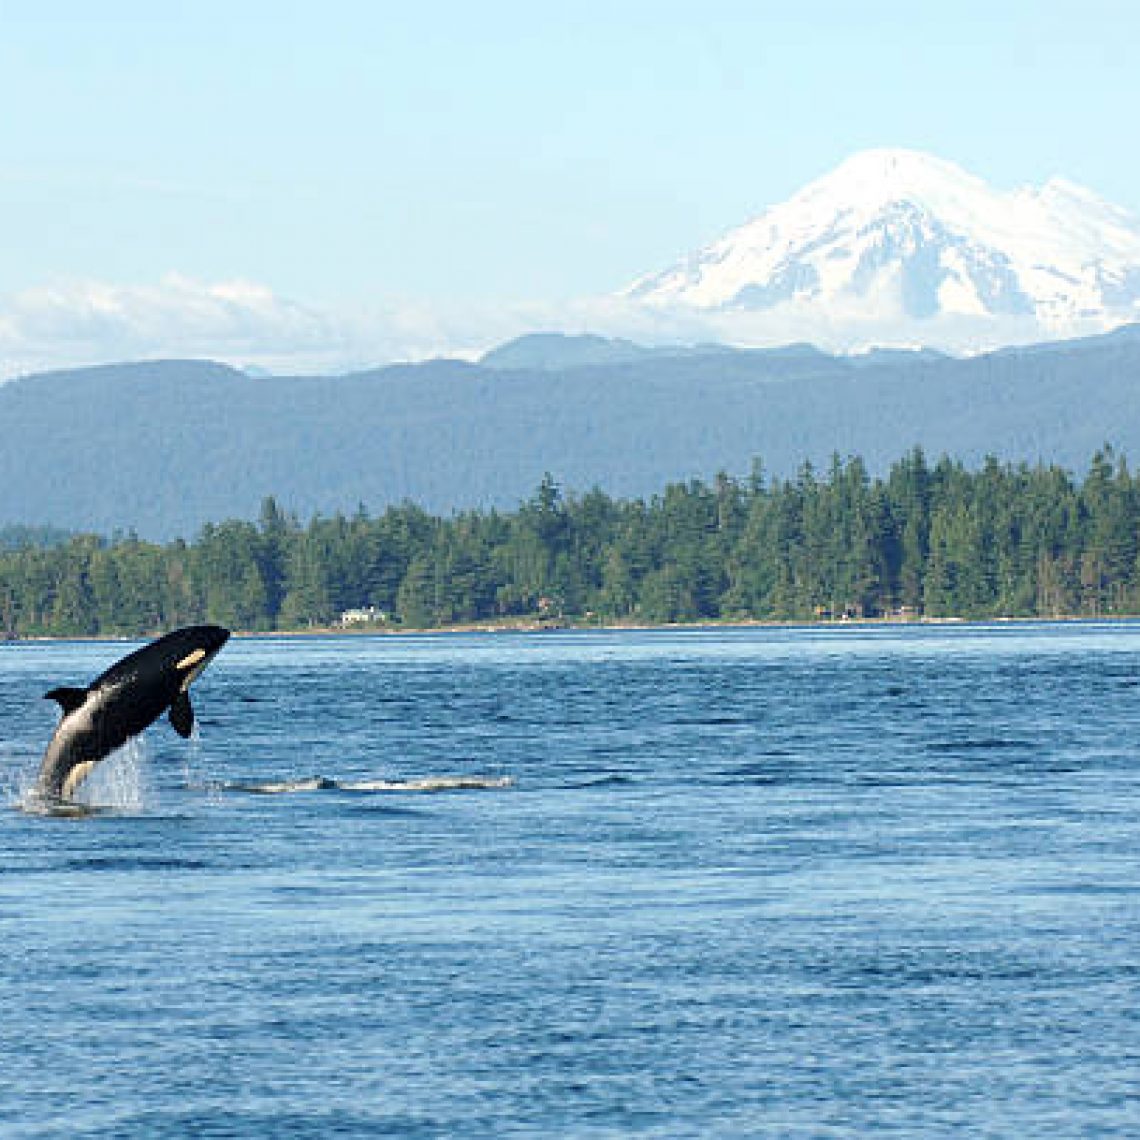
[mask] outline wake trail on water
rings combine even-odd
[[[383,779],[337,780],[319,776],[277,781],[232,781],[222,785],[223,791],[256,794],[286,794],[316,791],[335,791],[368,793],[391,792],[413,792],[424,793],[466,790],[487,790],[508,788],[515,784],[514,778],[507,776],[454,775],[441,775],[397,780]]]
[[[37,769],[21,765],[21,771],[6,770],[0,787],[0,800],[28,815],[71,817],[140,814],[157,805],[159,797],[151,776],[150,754],[143,736],[130,740],[93,769],[71,800],[47,800],[36,794]],[[265,795],[323,791],[358,793],[423,793],[503,789],[515,785],[514,777],[504,776],[442,774],[404,779],[334,779],[318,776],[271,781],[253,780],[222,781],[210,770],[196,725],[181,769],[185,788],[205,794],[213,802],[218,802],[224,794],[232,792]]]

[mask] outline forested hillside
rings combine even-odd
[[[832,452],[862,456],[870,472],[882,476],[904,448],[914,445],[976,465],[987,455],[1080,468],[1106,440],[1130,455],[1140,454],[1140,326],[1100,337],[956,360],[920,353],[873,353],[863,357],[833,357],[805,346],[743,352],[714,346],[665,353],[595,338],[531,338],[495,352],[479,365],[442,360],[338,377],[254,377],[204,362],[151,362],[39,376],[0,385],[0,523],[109,533],[129,529],[150,540],[190,539],[209,520],[254,517],[269,494],[306,517],[364,506],[375,515],[408,500],[433,513],[515,508],[551,470],[565,489],[583,495],[594,485],[621,499],[649,498],[671,482],[713,481],[719,469],[743,476],[759,454],[772,474],[791,479],[804,458],[825,467]]]
[[[0,617],[10,635],[142,634],[202,620],[251,631],[332,625],[346,610],[369,610],[385,626],[412,628],[508,619],[580,622],[678,622],[913,614],[934,617],[1058,616],[1140,613],[1140,477],[1108,449],[1097,452],[1080,478],[1055,465],[1004,464],[990,458],[974,470],[946,457],[932,463],[917,448],[874,478],[861,459],[833,460],[825,471],[805,463],[793,479],[767,478],[758,462],[749,478],[675,483],[649,499],[615,499],[601,491],[565,495],[550,476],[513,512],[475,511],[440,517],[408,503],[374,515],[315,517],[304,526],[268,498],[258,520],[207,524],[193,543],[152,544],[131,536],[110,541],[91,536],[0,552]]]

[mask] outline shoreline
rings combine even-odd
[[[373,625],[350,627],[335,625],[276,630],[232,630],[232,637],[243,640],[262,639],[332,638],[438,636],[471,633],[496,634],[547,634],[552,633],[627,632],[772,629],[810,629],[829,630],[916,626],[978,626],[1040,624],[1092,624],[1108,622],[1140,622],[1140,613],[1104,615],[1006,616],[980,618],[915,616],[836,619],[743,619],[664,623],[632,622],[555,622],[539,619],[461,623],[435,627],[412,627]],[[0,641],[0,645],[100,642],[123,643],[149,640],[166,631],[152,631],[138,634],[83,634],[71,635],[37,634],[20,635]]]

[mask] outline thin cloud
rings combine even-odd
[[[276,295],[263,285],[243,280],[202,283],[174,273],[154,285],[122,285],[90,281],[66,282],[29,288],[0,300],[0,371],[6,376],[42,369],[161,357],[207,357],[237,364],[267,365],[271,362],[295,361],[303,367],[321,367],[344,353],[348,335],[331,316]]]
[[[527,332],[593,333],[653,344],[713,342],[759,348],[805,341],[829,351],[850,352],[873,346],[935,347],[958,353],[1042,340],[1042,330],[1033,320],[945,317],[903,324],[886,316],[788,305],[764,312],[712,311],[677,305],[648,305],[624,296],[585,298],[558,304],[532,303],[439,306],[405,301],[383,301],[349,311],[327,311],[283,297],[261,283],[244,280],[205,282],[171,273],[154,284],[125,285],[94,281],[74,281],[34,287],[0,298],[0,379],[46,370],[115,362],[165,358],[206,359],[283,374],[343,372],[446,355],[472,359],[498,344]]]
[[[550,323],[555,314],[538,306],[496,307],[471,305],[446,308],[408,302],[381,302],[343,312],[327,311],[283,297],[264,285],[247,280],[204,282],[171,273],[155,284],[125,285],[94,281],[73,281],[33,287],[0,299],[0,379],[46,370],[132,360],[167,358],[206,358],[242,367],[289,373],[346,371],[443,355],[473,357],[505,339]]]

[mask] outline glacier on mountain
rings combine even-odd
[[[925,344],[967,351],[1001,344],[1086,335],[1140,320],[1140,219],[1073,183],[1054,178],[1042,187],[1000,192],[953,163],[910,150],[874,150],[855,155],[793,196],[662,272],[641,277],[620,294],[624,302],[705,321],[727,338],[769,343],[803,336],[829,348],[848,349],[857,343]]]

